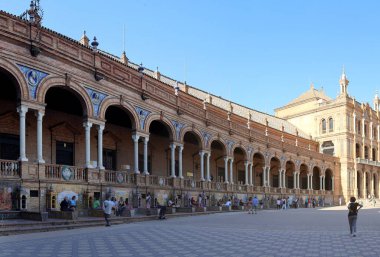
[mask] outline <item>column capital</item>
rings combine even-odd
[[[234,162],[234,158],[231,157],[229,158],[232,164]]]
[[[91,128],[92,127],[92,123],[90,122],[87,121],[83,122],[83,127],[87,128]]]
[[[42,118],[45,114],[45,110],[36,110],[35,112],[35,116],[38,118]]]
[[[245,162],[244,160],[244,165],[247,166],[248,166],[249,162],[246,160]]]
[[[17,112],[21,115],[25,115],[28,110],[28,107],[24,105],[21,105],[17,107]]]
[[[172,143],[168,146],[172,149],[176,149],[176,144]]]
[[[201,151],[200,149],[199,154],[202,158],[205,154],[206,153],[202,150]]]
[[[103,131],[105,127],[105,125],[103,124],[97,124],[98,126],[97,127],[98,131]]]
[[[138,141],[140,137],[140,135],[134,134],[133,133],[132,138],[134,142],[138,142]]]
[[[144,142],[146,145],[149,141],[149,137],[143,137],[144,138]]]
[[[223,158],[226,163],[229,159],[229,157],[228,156],[224,156]]]

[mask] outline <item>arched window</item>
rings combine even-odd
[[[333,118],[330,117],[329,120],[329,132],[333,132],[334,128],[334,123]]]
[[[362,122],[358,121],[357,126],[357,133],[360,134],[361,134],[361,123]]]
[[[369,159],[369,155],[368,148],[366,145],[364,148],[364,157],[365,159]]]
[[[322,119],[321,124],[322,134],[326,133],[326,120],[324,119]]]
[[[360,149],[360,145],[358,144],[356,144],[356,149],[355,147],[356,154],[356,158],[360,158],[361,156]]]
[[[374,147],[372,150],[372,159],[373,161],[377,161],[376,153],[376,149]]]

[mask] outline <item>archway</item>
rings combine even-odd
[[[200,158],[201,142],[199,137],[195,132],[189,131],[185,133],[183,140],[184,144],[183,157],[183,176],[186,178],[193,178],[197,180],[201,180],[201,165]],[[206,180],[206,163],[204,160],[204,168],[203,166],[204,173],[204,177]]]
[[[300,173],[299,177],[300,189],[307,189],[308,183],[308,168],[306,164],[301,164],[300,169]]]
[[[225,166],[224,157],[226,157],[226,148],[224,144],[220,141],[219,140],[215,140],[213,141],[212,141],[210,146],[211,152],[211,157],[210,161],[211,169],[212,181],[217,182],[224,182],[226,178],[225,177]]]
[[[15,77],[12,76],[9,72],[4,69],[0,68],[0,107],[0,159],[7,160],[17,160],[20,155],[19,145],[20,147],[19,136],[19,115],[17,112],[17,107],[20,101],[20,87]],[[27,121],[34,117],[27,116]],[[29,150],[36,150],[34,149],[26,149]]]
[[[378,175],[379,174],[375,173],[373,175],[374,186],[374,190],[373,195],[376,197],[374,198],[379,198],[379,186]]]
[[[332,173],[331,169],[326,169],[325,174],[325,190],[330,191],[332,191],[333,187],[332,189]]]
[[[288,161],[286,162],[285,179],[285,187],[288,188],[294,188],[294,176],[293,174],[295,170],[295,165],[292,161]]]
[[[357,171],[357,188],[358,196],[359,198],[363,198],[363,194],[362,189],[363,189],[362,182],[362,173],[359,171]]]
[[[272,159],[271,157],[270,164],[270,185],[272,187],[279,187],[280,185],[280,179],[279,172],[281,168],[281,164],[279,159],[275,157],[273,157]]]
[[[254,186],[263,186],[263,170],[265,166],[265,161],[264,156],[260,153],[255,153],[253,157],[253,165],[252,163],[253,170]]]
[[[113,105],[107,108],[105,112],[105,120],[106,118],[105,129],[103,135],[103,165],[106,170],[128,170],[128,164],[133,163],[133,151],[132,132],[135,122],[131,113],[126,109],[121,106]],[[139,167],[143,167],[143,148],[139,147],[140,151],[139,152]],[[148,170],[150,170],[150,154],[148,160]]]
[[[244,185],[245,184],[249,182],[247,181],[245,181],[245,165],[244,163],[246,160],[245,150],[240,147],[236,147],[234,150],[233,154],[234,158],[234,162],[235,172],[231,173],[233,174],[233,181],[238,184]]]
[[[320,171],[319,167],[315,166],[313,169],[312,185],[312,189],[317,190],[321,190],[320,177]]]
[[[149,132],[150,134],[149,139],[150,145],[152,149],[151,154],[152,158],[151,159],[151,172],[156,175],[165,176],[171,176],[171,155],[170,142],[172,137],[171,132],[169,125],[164,122],[160,120],[155,120],[150,123],[149,128]],[[178,176],[179,170],[179,166],[178,162],[177,155],[175,155],[175,175]]]
[[[370,188],[371,182],[371,177],[369,172],[365,172],[364,175],[365,173],[365,179],[364,192],[364,196],[365,198],[369,197],[370,193],[371,193],[370,189],[372,188]]]
[[[68,165],[73,166],[85,164],[85,149],[84,145],[85,139],[85,135],[83,125],[83,117],[87,114],[86,106],[83,99],[75,91],[71,91],[70,89],[57,86],[55,87],[50,87],[46,93],[44,101],[46,102],[43,131],[43,142],[49,142],[50,150],[45,147],[43,154],[45,161],[54,164]],[[96,153],[95,148],[92,149],[90,159],[92,160],[96,160]],[[95,132],[93,129],[90,138],[95,137]]]

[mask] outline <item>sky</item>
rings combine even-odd
[[[380,89],[380,83],[377,79],[380,69],[380,1],[330,0],[268,0],[264,1],[252,0],[116,0],[106,1],[94,0],[88,1],[68,0],[64,1],[40,0],[44,14],[42,25],[79,41],[85,29],[89,38],[97,37],[100,49],[118,56],[125,50],[129,60],[135,63],[142,63],[145,67],[154,70],[158,67],[160,73],[179,81],[185,81],[190,85],[259,111],[274,114],[274,109],[283,106],[309,89],[312,82],[317,90],[323,88],[328,96],[335,98],[339,91],[339,80],[343,65],[349,80],[348,93],[359,101],[372,103],[376,91]],[[29,7],[30,0],[0,0],[0,9],[18,15]]]

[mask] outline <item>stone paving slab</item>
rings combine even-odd
[[[134,256],[179,256],[183,257],[198,256],[364,256],[380,256],[380,209],[365,209],[360,211],[358,222],[358,236],[354,238],[350,237],[347,221],[347,211],[343,209],[301,209],[281,211],[271,210],[260,211],[256,216],[245,212],[223,213],[211,215],[183,217],[174,219],[149,221],[140,223],[134,223],[108,227],[100,227],[0,237],[0,257],[5,256]]]

